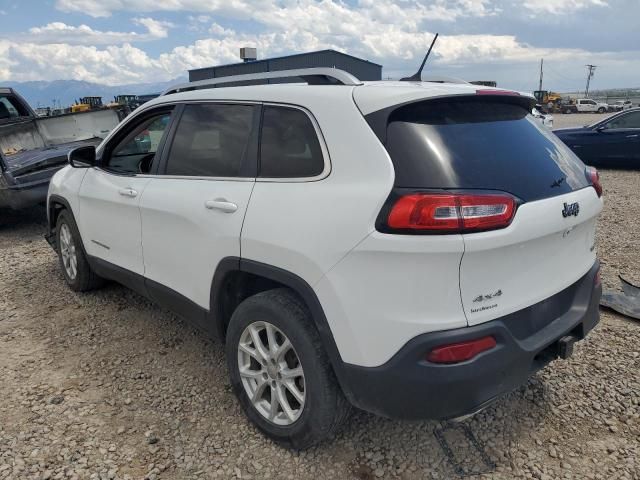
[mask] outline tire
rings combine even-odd
[[[565,114],[571,114],[572,112],[572,110],[568,108],[567,107],[564,111]]]
[[[283,446],[298,450],[305,449],[333,436],[349,414],[350,406],[342,393],[307,308],[290,290],[282,288],[259,293],[243,301],[232,315],[226,336],[226,353],[231,385],[247,417],[268,437]],[[274,339],[277,348],[289,341],[291,346],[277,363],[272,363],[264,358],[274,356],[268,347],[273,344],[268,338]],[[263,351],[267,351],[268,355],[260,355],[252,334],[258,336]],[[285,384],[293,382],[300,403]],[[303,374],[285,379],[285,375],[297,370]],[[284,395],[285,402],[289,408],[289,417],[282,404],[280,395]],[[254,404],[249,395],[257,393],[258,400]],[[241,365],[246,375],[240,374]],[[247,353],[247,347],[254,353]],[[272,336],[267,337],[269,329]],[[275,403],[271,393],[275,394]]]
[[[78,229],[73,217],[68,211],[64,210],[59,214],[56,224],[56,242],[60,266],[66,282],[72,290],[79,292],[87,291],[103,286],[104,280],[93,272],[89,266]]]
[[[602,114],[606,112],[606,109],[602,107],[601,107],[598,109],[598,113]]]

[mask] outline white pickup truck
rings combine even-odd
[[[609,108],[608,104],[596,101],[592,99],[577,99],[575,104],[577,109],[577,112],[582,113],[603,113],[607,112]]]

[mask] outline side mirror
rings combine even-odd
[[[604,125],[600,125],[602,126],[598,126],[596,129],[597,132],[602,132],[606,130],[608,128]]]
[[[97,164],[96,157],[96,148],[92,145],[87,146],[83,146],[72,149],[68,154],[68,161],[70,165],[74,168],[89,168],[94,166]]]

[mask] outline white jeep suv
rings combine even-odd
[[[70,153],[70,165],[54,175],[48,195],[49,241],[58,253],[65,280],[73,290],[84,291],[100,285],[103,279],[115,280],[179,314],[225,342],[230,382],[247,416],[267,435],[290,448],[305,448],[333,434],[352,406],[389,417],[446,419],[472,414],[527,381],[530,375],[556,358],[570,356],[574,342],[585,337],[598,321],[600,286],[593,234],[602,205],[600,180],[557,138],[530,116],[534,98],[506,91],[458,83],[402,82],[363,82],[337,69],[311,69],[202,81],[174,88],[130,114],[96,149],[84,146]],[[303,79],[309,83],[254,84],[281,77]],[[254,85],[224,87],[230,80]]]

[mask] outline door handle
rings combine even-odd
[[[129,187],[130,188],[123,188],[118,191],[120,195],[132,198],[136,197],[139,193],[137,191]]]
[[[217,199],[213,200],[207,200],[205,203],[205,207],[211,210],[215,209],[227,213],[234,213],[238,208],[237,204],[229,202],[225,199]]]
[[[631,135],[627,135],[626,139],[627,138],[636,138],[640,135],[638,134],[633,134]]]

